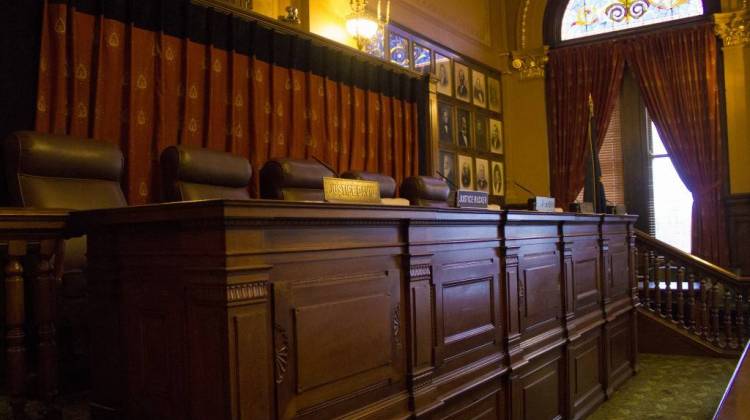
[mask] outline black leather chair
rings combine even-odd
[[[10,200],[14,206],[79,210],[120,207],[127,205],[120,182],[124,166],[124,156],[116,146],[103,142],[89,139],[25,131],[12,133],[3,145]],[[61,358],[66,361],[60,366],[72,368],[68,374],[85,376],[87,348],[87,331],[85,327],[86,299],[86,283],[84,275],[86,246],[85,237],[66,240],[61,255],[65,256],[63,265],[58,264],[57,271],[63,270],[61,288],[58,297],[58,339]]]
[[[336,176],[327,168],[316,161],[285,158],[283,159],[273,159],[266,162],[260,172],[261,198],[291,201],[323,201],[323,178]]]
[[[403,181],[400,192],[402,197],[408,199],[411,205],[431,207],[449,207],[448,200],[450,193],[450,188],[444,180],[439,178],[426,176],[415,176],[407,178]]]
[[[162,177],[162,189],[165,201],[183,201],[213,199],[250,199],[248,188],[252,174],[251,166],[247,159],[228,153],[205,149],[180,146],[170,146],[163,150],[160,158]]]

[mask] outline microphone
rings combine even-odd
[[[436,170],[435,172],[444,180],[455,190],[457,190],[459,189],[457,185],[452,182],[452,181],[439,171]]]

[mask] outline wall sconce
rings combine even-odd
[[[380,27],[388,23],[390,12],[390,0],[387,0],[385,18],[381,14],[381,1],[378,0],[377,7],[377,16],[374,16],[366,10],[367,4],[367,0],[350,0],[351,14],[347,16],[346,25],[347,30],[351,36],[355,38],[359,50],[363,50],[371,41]]]

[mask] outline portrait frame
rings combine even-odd
[[[471,71],[471,79],[472,103],[477,106],[482,108],[486,108],[487,102],[486,77],[484,73],[473,69]]]
[[[473,147],[472,135],[473,127],[472,113],[469,109],[461,107],[457,107],[456,112],[455,124],[454,128],[456,141],[455,142],[459,148],[465,149],[469,149]]]
[[[489,150],[488,134],[489,124],[489,120],[487,116],[481,113],[475,113],[474,118],[474,134],[473,138],[475,147],[477,151],[484,152],[488,152]]]
[[[455,144],[455,116],[454,105],[444,101],[438,101],[438,124],[439,144]],[[447,111],[448,117],[447,121],[444,119],[446,110]]]
[[[488,76],[487,81],[487,98],[488,108],[490,111],[500,113],[502,109],[502,102],[500,81],[497,79]]]
[[[474,175],[473,160],[472,156],[459,154],[457,162],[458,187],[462,190],[474,190]]]
[[[489,124],[489,131],[488,129],[489,138],[490,152],[496,154],[504,154],[503,134],[502,127],[502,121],[490,117]]]
[[[489,167],[489,160],[476,157],[475,160],[475,183],[476,191],[480,191],[485,192],[489,194],[491,185],[491,179]]]
[[[504,186],[504,167],[503,162],[496,161],[492,161],[491,165],[492,165],[491,181],[492,189],[492,195],[497,196],[504,196],[505,191]]]
[[[445,150],[439,150],[439,156],[438,171],[440,171],[440,175],[444,177],[450,181],[449,184],[452,190],[458,183],[456,167],[456,154],[453,152]]]
[[[453,96],[453,75],[452,60],[448,57],[435,51],[435,74],[438,79],[437,86],[437,93],[448,96]]]
[[[471,91],[471,76],[469,67],[454,60],[454,75],[455,97],[460,100],[471,104],[472,89]]]

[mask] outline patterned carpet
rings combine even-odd
[[[588,420],[696,420],[711,419],[736,365],[737,360],[729,359],[640,354],[640,373],[631,379],[616,392],[613,397],[592,414]],[[63,420],[88,420],[89,414],[85,393],[58,400]],[[30,420],[41,419],[40,404],[31,401],[27,406],[27,414]],[[2,396],[0,400],[0,419],[11,419],[6,397]]]
[[[615,393],[612,398],[601,406],[587,419],[592,420],[636,419],[641,420],[696,420],[711,419],[736,366],[738,360],[713,358],[648,354],[640,354],[640,373],[632,378]]]

